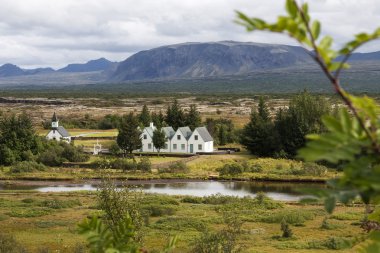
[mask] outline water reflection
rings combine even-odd
[[[242,197],[246,196],[250,196],[254,197],[258,192],[263,192],[273,199],[285,201],[296,201],[305,196],[299,189],[322,188],[326,186],[322,184],[298,183],[282,183],[260,182],[229,182],[213,181],[191,182],[180,182],[150,183],[146,181],[142,182],[136,181],[128,182],[125,184],[138,185],[142,188],[144,192],[174,195],[208,196],[210,195],[218,194]],[[38,182],[29,182],[25,185],[21,184],[9,185],[0,182],[0,190],[35,190],[41,192],[62,192],[86,190],[96,190],[99,183],[99,181],[86,184],[68,184],[60,182],[43,182],[43,186],[39,185]]]

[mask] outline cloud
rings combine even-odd
[[[0,64],[10,62],[25,67],[50,66],[58,68],[72,62],[85,62],[91,59],[102,57],[106,57],[112,60],[120,61],[139,51],[163,45],[194,41],[211,41],[230,40],[285,44],[297,44],[285,36],[259,32],[255,33],[248,33],[241,27],[233,22],[235,18],[234,10],[240,10],[250,15],[273,21],[280,14],[284,14],[284,0],[195,0],[189,1],[167,0],[142,0],[138,1],[126,0],[32,0],[28,1],[18,0],[0,0]],[[380,22],[380,3],[376,0],[311,0],[310,7],[313,16],[321,20],[324,25],[322,30],[323,34],[332,34],[336,39],[336,46],[340,46],[351,38],[352,33],[374,30]],[[372,51],[379,50],[379,42],[374,42],[363,48],[362,51]]]

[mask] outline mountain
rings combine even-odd
[[[47,67],[48,68],[44,68],[28,69],[24,69],[23,68],[24,74],[29,75],[42,74],[51,73],[55,71],[53,68]]]
[[[11,64],[8,63],[1,66],[0,67],[0,77],[20,76],[25,74],[23,70],[17,66],[12,64]]]
[[[293,46],[279,45],[245,42],[223,41],[221,42],[199,43],[185,43],[160,47],[149,50],[138,52],[119,64],[116,70],[110,77],[110,81],[120,81],[154,79],[191,78],[231,75],[238,75],[247,73],[258,70],[279,68],[303,64],[312,62],[307,50],[301,47]]]
[[[86,72],[99,71],[106,70],[113,67],[116,63],[108,60],[104,58],[100,58],[100,59],[88,61],[87,63],[83,64],[70,64],[65,67],[58,70],[60,72]]]

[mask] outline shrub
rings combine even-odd
[[[27,252],[25,248],[11,235],[3,233],[0,233],[0,252],[5,253],[25,253]]]
[[[340,237],[329,237],[325,242],[325,244],[326,248],[335,250],[339,250],[343,249],[350,248],[352,247],[352,243],[350,240]]]
[[[46,170],[46,166],[40,163],[38,163],[34,161],[21,161],[23,162],[19,162],[11,167],[10,170],[11,173],[20,173],[38,171],[42,171]]]
[[[174,215],[176,211],[176,209],[172,207],[168,206],[156,205],[151,205],[144,208],[152,217],[157,217],[167,215]]]
[[[51,210],[47,209],[24,209],[20,210],[16,209],[17,210],[12,210],[12,211],[7,213],[7,215],[9,215],[11,217],[25,218],[38,217],[50,214],[51,212]]]
[[[181,201],[181,202],[186,203],[201,204],[203,200],[201,197],[185,196],[187,197],[184,197]]]
[[[304,163],[303,167],[304,171],[305,174],[308,175],[317,176],[321,176],[326,175],[327,171],[327,168],[325,166],[319,165],[315,163]]]
[[[281,223],[284,219],[287,223],[292,224],[301,224],[305,222],[306,220],[310,220],[314,219],[316,215],[314,212],[305,210],[289,211],[291,210],[281,210],[281,211],[274,213],[269,214],[269,216],[265,216],[260,219],[262,222],[271,223]]]
[[[195,240],[194,245],[192,252],[203,253],[224,252],[226,253],[231,252],[238,252],[241,250],[238,246],[238,239],[242,232],[241,229],[243,223],[240,220],[233,216],[229,216],[228,218],[226,214],[224,216],[224,223],[227,226],[220,231],[216,232],[211,232],[205,229],[202,234]]]
[[[118,155],[122,154],[122,151],[116,142],[114,142],[114,144],[113,142],[109,148],[110,153],[115,156],[120,156]]]
[[[183,161],[179,161],[171,164],[166,168],[159,169],[159,172],[162,173],[188,173],[190,171],[187,165]]]
[[[54,209],[58,209],[69,208],[82,205],[81,204],[81,203],[78,199],[74,200],[61,200],[54,198],[56,199],[45,200],[41,202],[40,206],[49,208]]]
[[[244,172],[244,168],[241,164],[237,163],[229,163],[231,164],[226,164],[222,167],[217,169],[220,175],[236,175],[240,174]]]
[[[253,165],[249,167],[249,171],[246,172],[248,172],[259,173],[263,171],[263,170],[262,166],[258,165]]]
[[[151,162],[149,158],[147,157],[142,157],[137,165],[137,169],[145,172],[151,172]]]
[[[293,233],[291,229],[285,219],[283,219],[281,223],[281,227],[282,235],[283,238],[291,238],[293,235]]]

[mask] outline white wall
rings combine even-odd
[[[62,140],[66,141],[70,143],[71,141],[71,137],[62,137],[62,135],[56,130],[51,130],[46,137],[49,140],[55,140],[59,141]]]
[[[192,143],[193,145],[193,153],[202,152],[213,152],[213,141],[205,142],[204,141],[201,136],[196,129],[195,129],[188,141],[189,147],[189,151],[190,153],[191,149],[190,147]],[[198,136],[198,140],[195,140],[195,137]],[[200,150],[199,145],[201,145],[201,149]]]
[[[181,131],[177,130],[174,136],[172,137],[171,142],[171,152],[176,153],[188,153],[188,142],[184,136],[183,135]],[[177,136],[180,135],[180,140],[178,140]],[[174,145],[178,146],[177,147],[175,150]],[[184,145],[184,149],[183,150],[182,145]]]
[[[156,151],[153,144],[152,138],[146,130],[147,129],[144,129],[141,135],[142,145],[141,151],[144,152],[154,152]],[[147,139],[144,139],[144,135],[146,135]],[[149,148],[149,144],[151,144],[151,148]]]

